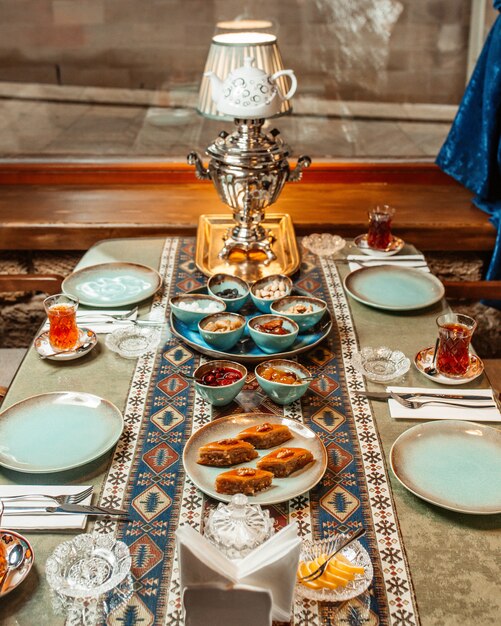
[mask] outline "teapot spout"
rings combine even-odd
[[[217,103],[222,93],[223,81],[212,71],[204,72],[204,76],[210,78],[212,100]]]

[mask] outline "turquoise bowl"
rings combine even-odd
[[[245,384],[247,374],[247,370],[242,364],[227,360],[214,360],[200,366],[195,370],[194,375],[195,380],[194,384],[197,391],[202,397],[214,406],[225,406],[234,400]],[[229,385],[217,387],[202,384],[196,380],[201,379],[203,375],[218,367],[228,367],[239,371],[242,375],[241,379]]]
[[[271,304],[275,301],[285,296],[289,295],[293,288],[293,284],[290,278],[284,275],[271,275],[258,280],[250,287],[250,295],[253,303],[258,310],[264,313],[270,313],[271,309]],[[264,298],[256,295],[261,289],[265,288],[275,281],[282,281],[285,285],[285,293],[277,296],[278,297]]]
[[[278,352],[283,352],[292,346],[296,339],[299,331],[298,324],[287,317],[268,314],[270,315],[259,315],[249,320],[247,324],[250,336],[256,344],[263,352],[271,354]],[[257,330],[255,326],[259,324],[263,324],[275,319],[279,319],[283,321],[283,327],[290,332],[284,335],[275,335]]]
[[[170,300],[170,307],[173,315],[186,325],[192,330],[196,330],[201,319],[213,313],[226,311],[226,304],[220,299],[213,296],[200,294],[186,294],[173,297]],[[202,310],[192,310],[182,307],[193,307],[197,306]]]
[[[233,312],[239,311],[246,303],[249,299],[249,293],[250,291],[248,283],[241,278],[222,273],[218,273],[211,277],[207,283],[207,287],[210,294],[224,301],[226,305],[226,311]],[[236,298],[227,298],[218,294],[227,289],[236,289],[240,296]]]
[[[271,303],[271,312],[275,314],[287,316],[298,324],[300,333],[311,328],[320,321],[326,311],[327,305],[325,301],[317,298],[306,296],[287,296],[275,301]],[[302,305],[309,306],[314,311],[306,313],[295,313],[290,311],[293,307]]]
[[[225,352],[232,348],[240,339],[244,332],[246,324],[246,319],[242,316],[236,313],[221,312],[210,315],[202,319],[198,324],[198,329],[200,334],[207,344],[216,349]],[[206,330],[206,326],[210,323],[229,319],[240,323],[239,327],[233,330],[222,332]]]
[[[274,359],[260,364],[256,367],[255,372],[256,378],[260,386],[268,397],[278,404],[285,405],[289,404],[302,397],[306,392],[310,384],[311,380],[307,380],[303,383],[297,384],[286,384],[268,380],[261,375],[264,370],[268,367],[272,367],[279,370],[287,371],[291,371],[302,379],[310,379],[312,374],[303,366],[293,361],[282,359]]]

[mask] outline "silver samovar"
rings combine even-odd
[[[308,167],[311,163],[309,156],[300,156],[295,168],[291,170],[287,159],[290,153],[289,147],[282,140],[277,129],[273,129],[267,134],[261,129],[266,119],[235,119],[236,129],[232,134],[222,131],[217,138],[206,150],[206,154],[211,157],[207,170],[196,152],[191,152],[188,156],[188,162],[196,167],[196,174],[199,179],[211,179],[222,201],[232,209],[235,226],[229,228],[223,238],[224,245],[219,253],[220,259],[227,259],[233,250],[240,250],[246,253],[260,251],[266,255],[265,265],[277,258],[272,249],[274,238],[270,231],[264,228],[261,223],[265,217],[265,210],[277,200],[285,183],[289,181],[294,182],[300,180],[303,168]]]

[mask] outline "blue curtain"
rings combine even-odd
[[[501,16],[498,16],[488,36],[471,78],[448,136],[438,155],[436,162],[443,170],[476,194],[474,204],[490,215],[490,221],[497,229],[496,243],[486,278],[490,280],[501,279]],[[484,303],[501,309],[501,302],[485,301]],[[501,0],[494,0],[494,7],[501,11]]]

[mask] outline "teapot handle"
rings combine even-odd
[[[274,73],[270,78],[271,81],[275,81],[275,79],[283,75],[288,75],[291,81],[291,86],[289,90],[285,96],[281,93],[280,89],[277,90],[279,96],[282,101],[289,100],[294,94],[297,88],[297,80],[295,76],[294,71],[289,69],[290,70],[281,70]]]

